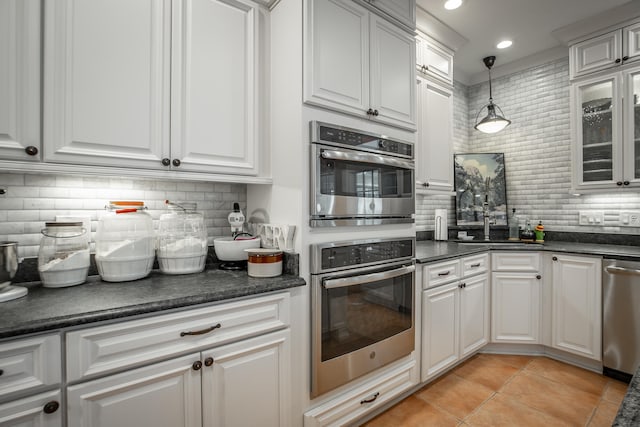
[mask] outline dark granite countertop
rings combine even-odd
[[[307,285],[305,280],[295,275],[286,274],[271,278],[253,278],[248,276],[246,271],[225,271],[212,267],[202,273],[186,275],[164,275],[154,270],[147,278],[134,281],[112,283],[100,281],[99,276],[91,276],[86,283],[78,286],[57,289],[45,288],[36,282],[18,284],[29,289],[28,295],[22,298],[1,303],[0,318],[0,338],[4,338],[74,326],[100,321],[219,301]]]
[[[620,407],[619,407],[617,415],[611,427],[623,427],[636,426],[640,425],[640,368],[631,380],[626,394]]]
[[[602,256],[606,258],[635,259],[640,259],[640,246],[609,245],[607,244],[548,241],[543,244],[525,244],[519,243],[511,244],[507,242],[483,244],[479,241],[470,244],[453,241],[435,241],[423,240],[416,243],[416,260],[420,263],[428,263],[460,256],[464,256],[491,250],[530,250],[560,252]]]

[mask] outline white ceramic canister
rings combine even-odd
[[[86,235],[87,230],[83,228],[81,222],[47,222],[42,234],[38,255],[38,269],[43,287],[57,288],[77,285],[85,282],[90,264],[89,244]]]
[[[247,271],[249,276],[254,277],[275,277],[282,274],[282,268],[283,254],[281,250],[266,248],[254,248],[250,249],[245,249],[248,255]]]
[[[96,265],[102,280],[112,282],[130,281],[146,277],[151,270],[155,256],[155,238],[151,216],[147,213],[144,203],[139,201],[111,201],[107,208],[108,212],[100,218],[95,238],[96,242]]]

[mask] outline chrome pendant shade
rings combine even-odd
[[[495,62],[495,56],[489,56],[482,59],[489,72],[489,87],[490,91],[489,102],[482,107],[478,112],[476,116],[474,128],[484,133],[496,133],[500,131],[510,124],[512,122],[504,118],[504,114],[498,105],[493,103],[492,94],[491,74],[490,73],[491,68]],[[480,120],[479,119],[480,115],[485,109],[486,108],[487,112],[486,116]],[[498,110],[499,114],[495,111]]]

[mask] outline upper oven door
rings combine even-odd
[[[414,180],[414,163],[410,160],[378,154],[312,143],[311,207],[312,226],[317,225],[313,220],[368,218],[372,219],[395,218],[412,219],[404,222],[413,222],[412,217],[415,211]]]

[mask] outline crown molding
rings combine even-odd
[[[469,41],[467,39],[420,7],[416,5],[416,25],[417,29],[424,33],[455,52],[461,47]]]

